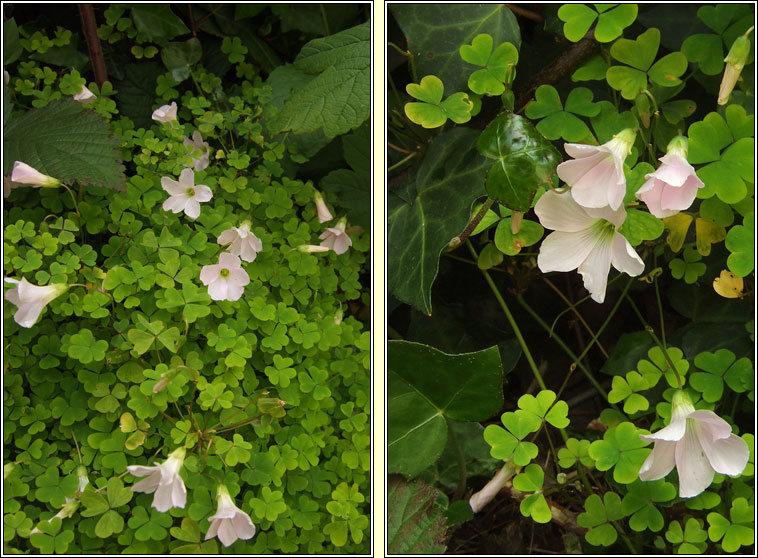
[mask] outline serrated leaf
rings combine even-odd
[[[56,178],[69,185],[75,182],[80,184],[107,188],[124,191],[126,179],[118,142],[111,134],[108,126],[101,116],[93,111],[83,108],[81,104],[72,100],[51,101],[46,107],[31,110],[8,123],[4,132],[4,175],[10,175],[14,161],[22,161],[43,173]]]
[[[388,551],[392,554],[439,554],[444,552],[446,548],[444,541],[446,530],[444,517],[440,509],[435,505],[439,492],[434,488],[419,481],[409,483],[399,476],[391,476],[388,490],[387,537]]]

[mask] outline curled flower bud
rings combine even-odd
[[[169,123],[177,120],[177,105],[175,101],[168,105],[164,105],[155,110],[152,114],[152,119],[162,123]]]
[[[11,177],[12,182],[29,185],[36,187],[51,188],[56,188],[61,185],[61,181],[53,177],[41,173],[25,163],[15,160]]]
[[[301,245],[296,248],[299,252],[307,253],[328,252],[329,248],[325,246],[307,245]]]
[[[74,94],[73,99],[85,104],[91,103],[96,97],[85,85],[81,85],[80,93]]]
[[[318,218],[320,223],[324,223],[333,219],[333,217],[325,203],[323,197],[319,192],[315,192],[314,197],[314,201],[316,205]]]
[[[719,92],[718,101],[719,106],[727,104],[729,98],[740,76],[741,72],[750,53],[751,49],[750,41],[747,37],[755,27],[751,26],[744,35],[737,38],[734,42],[728,54],[724,60],[726,65]]]

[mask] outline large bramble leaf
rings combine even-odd
[[[493,120],[481,134],[477,142],[477,148],[482,155],[496,161],[489,169],[486,180],[486,189],[489,196],[496,199],[512,210],[524,212],[529,211],[537,189],[550,181],[561,158],[556,149],[538,133],[532,125],[524,118],[510,113],[503,113]]]
[[[125,191],[125,178],[118,142],[111,134],[107,124],[100,115],[82,107],[81,103],[71,100],[52,101],[45,107],[31,110],[7,124],[4,135],[4,175],[10,175],[14,161],[21,161],[43,173],[54,177],[66,184],[75,183]]]
[[[388,211],[389,221],[388,245],[393,246],[388,257],[389,288],[393,295],[424,313],[432,315],[431,288],[437,274],[440,255],[451,239],[463,231],[470,217],[472,203],[479,197],[484,196],[484,179],[488,162],[475,151],[474,147],[478,131],[466,128],[457,128],[439,134],[428,149],[411,185],[415,185],[415,192],[404,197],[395,191],[391,192]]]
[[[444,537],[446,532],[445,519],[441,511],[435,504],[440,491],[419,481],[409,483],[399,476],[392,476],[389,483],[387,524],[388,530],[388,549],[390,554],[442,554],[445,550]]]
[[[297,70],[316,76],[306,87],[296,90],[284,106],[273,126],[278,131],[290,130],[296,134],[312,132],[321,128],[329,139],[358,127],[370,116],[370,69],[371,59],[370,48],[371,30],[368,22],[327,37],[316,39],[306,44],[297,56],[294,65]]]

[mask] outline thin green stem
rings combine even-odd
[[[387,173],[389,173],[395,170],[403,165],[410,160],[417,156],[418,152],[412,152],[401,160],[387,169]]]
[[[627,293],[625,296],[644,328],[655,344],[661,349],[668,366],[673,372],[676,378],[679,390],[683,388],[683,383],[678,371],[675,366],[665,346],[655,334],[653,329],[645,320],[643,316],[629,295]]]
[[[453,502],[461,499],[465,493],[467,472],[466,463],[457,435],[454,430],[450,421],[447,421],[448,431],[448,435],[456,456],[458,467],[458,480],[456,490],[453,496]]]
[[[325,31],[325,33],[327,36],[331,34],[330,31],[327,16],[325,11],[324,4],[319,4],[320,9],[324,25]]]
[[[617,521],[613,521],[611,522],[632,554],[636,555],[638,552],[634,546],[631,541],[623,530],[619,525]]]
[[[667,345],[666,340],[665,327],[665,323],[663,310],[657,277],[657,275],[653,277],[653,279],[658,309],[660,318],[660,323],[661,339],[664,349]],[[657,256],[654,260],[654,268],[657,267]]]
[[[504,313],[513,331],[536,380],[542,389],[546,390],[547,388],[536,364],[516,322],[507,305],[494,282],[486,270],[480,270]],[[470,242],[465,243],[474,259],[478,261],[478,255]]]
[[[608,400],[608,394],[600,384],[588,368],[577,360],[577,365],[603,398]],[[546,332],[550,332],[550,328],[546,322],[531,308],[521,296],[517,296],[516,299],[519,303],[529,314]],[[558,335],[553,333],[552,338],[564,351],[572,360],[576,361],[576,356],[562,339]],[[615,404],[610,404],[614,409],[619,410]]]

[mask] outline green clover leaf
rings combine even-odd
[[[734,392],[741,393],[750,390],[754,387],[754,371],[752,363],[749,358],[744,357],[736,361],[735,354],[726,349],[720,349],[714,353],[706,352],[699,353],[694,360],[696,366],[705,372],[694,372],[690,378],[690,385],[695,389],[703,394],[703,399],[708,402],[715,402],[720,400],[723,395],[724,381]]]
[[[716,512],[708,513],[707,520],[709,524],[708,535],[711,541],[716,542],[721,541],[721,545],[724,551],[730,553],[736,552],[742,546],[748,546],[753,543],[754,535],[754,506],[749,504],[745,498],[740,497],[735,499],[730,510],[730,518],[728,519]]]
[[[622,518],[624,514],[622,510],[621,499],[616,493],[608,492],[603,495],[602,501],[599,495],[593,494],[588,497],[585,502],[585,512],[577,515],[577,523],[581,526],[591,529],[585,535],[586,541],[594,546],[610,546],[617,540],[618,534],[612,522]]]
[[[484,439],[492,447],[490,453],[493,458],[506,460],[512,457],[515,463],[520,466],[526,465],[539,453],[536,445],[530,442],[522,441],[527,435],[537,431],[542,423],[533,414],[522,412],[520,413],[508,412],[502,414],[501,421],[506,429],[496,425],[488,425],[484,431]]]
[[[647,529],[655,532],[661,530],[664,525],[664,518],[653,502],[667,502],[674,499],[677,495],[675,486],[661,479],[656,481],[636,481],[628,486],[628,491],[622,502],[622,510],[625,515],[631,515],[629,522],[630,527],[636,531],[643,531]]]
[[[512,218],[506,218],[499,222],[494,235],[494,241],[495,245],[499,251],[506,255],[513,256],[519,253],[523,247],[531,246],[537,243],[542,237],[544,233],[544,228],[538,223],[527,220],[522,220],[518,233],[513,234],[512,229]]]
[[[648,400],[643,396],[636,392],[648,390],[651,387],[643,376],[635,370],[627,373],[625,378],[621,376],[614,376],[612,384],[612,389],[607,396],[610,403],[617,403],[625,399],[624,412],[631,415],[639,411],[647,410],[649,406]]]
[[[61,531],[62,519],[53,517],[49,522],[45,521],[41,522],[37,527],[41,532],[30,535],[30,542],[44,554],[64,554],[68,548],[70,543],[74,540],[74,532],[71,530]]]
[[[154,509],[150,509],[150,514],[142,505],[132,508],[130,517],[127,523],[129,527],[136,530],[134,536],[139,541],[145,541],[152,540],[159,541],[164,539],[168,534],[167,528],[171,526],[172,522],[171,516],[165,513],[161,513]]]
[[[755,239],[754,230],[754,212],[749,212],[744,217],[742,225],[737,225],[731,228],[727,234],[725,244],[728,250],[731,252],[727,259],[727,267],[737,276],[744,277],[754,270]]]
[[[611,42],[622,34],[624,29],[633,23],[637,16],[637,4],[616,5],[612,4],[594,4],[595,10],[583,4],[564,4],[559,8],[557,16],[564,22],[563,32],[566,38],[572,42],[578,42],[585,36],[596,19],[598,20],[594,34],[596,41],[603,43]]]
[[[555,140],[562,138],[569,142],[596,143],[595,139],[587,125],[577,115],[588,117],[597,116],[600,112],[600,105],[592,101],[593,94],[589,89],[582,87],[577,87],[571,90],[565,102],[565,109],[562,104],[557,90],[551,85],[542,85],[535,92],[535,100],[528,105],[525,112],[526,116],[532,119],[543,119],[536,125],[537,130],[548,139]]]
[[[683,531],[680,522],[676,520],[671,522],[665,536],[666,540],[674,544],[679,544],[677,551],[678,554],[702,554],[707,547],[706,538],[707,540],[707,534],[703,527],[703,521],[690,516],[686,521],[684,530]]]
[[[642,464],[652,450],[644,446],[649,443],[640,439],[638,429],[633,423],[625,422],[608,429],[604,434],[603,440],[592,441],[589,452],[590,456],[595,459],[597,470],[604,471],[614,468],[613,477],[615,481],[624,484],[629,484],[635,481]]]
[[[676,347],[668,347],[667,351],[669,358],[675,367],[676,373],[672,370],[661,348],[656,346],[652,348],[648,351],[648,355],[649,361],[645,360],[638,361],[637,370],[643,377],[648,384],[650,388],[654,387],[662,376],[665,375],[666,380],[671,387],[678,387],[677,374],[683,381],[689,368],[689,362],[683,358],[683,352]]]
[[[522,410],[535,416],[541,420],[543,419],[557,428],[565,428],[570,423],[567,417],[568,409],[568,405],[562,400],[556,402],[556,393],[550,390],[543,390],[538,393],[536,397],[530,394],[526,394],[519,398],[518,405]]]
[[[203,541],[203,539],[199,524],[189,517],[182,518],[181,527],[170,527],[170,534],[176,539],[191,544],[172,546],[171,552],[175,554],[202,554],[206,555],[218,553],[218,546],[216,540]]]
[[[706,271],[706,265],[700,261],[703,257],[697,250],[692,247],[686,247],[683,254],[684,259],[674,258],[668,263],[673,277],[677,279],[684,279],[685,283],[690,284],[694,284],[700,276],[704,275]]]
[[[520,510],[523,516],[527,517],[531,516],[534,521],[538,523],[548,523],[552,518],[552,513],[542,493],[541,492],[544,480],[544,473],[541,467],[535,464],[531,464],[526,467],[524,471],[518,475],[513,480],[513,487],[523,492],[536,492],[523,499],[520,505]]]
[[[61,478],[57,467],[49,467],[44,473],[35,479],[35,483],[37,487],[36,498],[42,502],[48,502],[53,506],[58,508],[64,505],[66,498],[74,497],[78,481],[75,474],[71,474]]]
[[[463,60],[469,63],[483,68],[472,73],[468,80],[468,85],[471,90],[478,95],[502,95],[505,90],[504,82],[506,81],[509,68],[515,67],[518,61],[518,51],[515,46],[507,42],[501,44],[493,51],[493,38],[487,34],[479,34],[473,40],[471,45],[462,45],[459,50],[460,55]],[[511,73],[510,80],[514,77],[516,73]]]
[[[454,93],[442,102],[444,86],[441,80],[432,74],[422,78],[420,84],[411,83],[406,86],[407,93],[422,102],[413,102],[405,104],[405,113],[411,121],[426,128],[435,128],[444,124],[448,118],[456,123],[464,123],[470,120],[473,104],[465,93]]]
[[[594,467],[594,461],[589,455],[590,440],[579,440],[575,438],[569,438],[566,442],[566,447],[558,449],[558,464],[563,468],[571,468],[578,460],[586,467]]]

